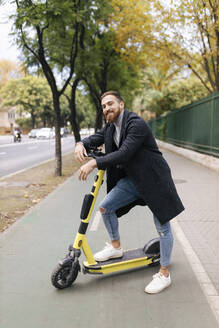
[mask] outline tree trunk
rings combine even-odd
[[[80,126],[77,119],[76,104],[76,92],[77,86],[80,80],[81,79],[76,79],[73,84],[72,86],[71,93],[71,98],[69,102],[69,105],[71,113],[70,117],[70,121],[74,135],[75,139],[75,142],[77,142],[81,140],[80,133]]]
[[[103,113],[102,111],[100,99],[96,96],[95,92],[90,88],[90,95],[96,108],[96,114],[95,127],[95,131],[96,131],[102,128],[103,122]]]
[[[74,135],[75,139],[75,142],[79,142],[81,140],[80,133],[80,127],[77,121],[75,116],[71,115],[73,114],[71,113],[70,121]],[[75,109],[72,107],[71,109],[74,111]]]
[[[33,130],[35,127],[35,121],[36,117],[33,112],[32,110],[31,113],[31,125]]]
[[[60,125],[60,101],[58,93],[57,94],[53,94],[54,115],[55,134],[55,176],[61,176],[62,174],[62,163],[61,148],[61,144]]]
[[[84,80],[86,83],[90,91],[90,96],[96,108],[96,114],[95,127],[95,131],[96,131],[102,128],[103,121],[103,117],[101,105],[100,98],[99,98],[97,90],[90,84],[86,78],[84,78]]]
[[[102,128],[103,122],[103,117],[102,110],[99,105],[98,108],[96,105],[96,118],[95,127],[95,131],[96,131]]]

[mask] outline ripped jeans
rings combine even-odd
[[[126,177],[119,180],[117,184],[105,197],[98,207],[100,207],[105,226],[110,236],[111,240],[120,240],[118,219],[115,213],[117,209],[122,207],[136,200],[141,197],[134,185],[128,177]],[[171,256],[173,245],[173,235],[171,229],[170,223],[168,222],[162,225],[159,221],[155,215],[153,215],[155,226],[160,238],[160,262],[161,266],[168,266],[170,263]]]

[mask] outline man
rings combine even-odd
[[[16,127],[13,132],[14,140],[15,142],[20,140],[21,141],[22,132],[20,128],[18,127]]]
[[[160,262],[161,266],[159,272],[153,276],[153,280],[145,287],[145,292],[150,293],[158,293],[170,285],[171,281],[168,267],[170,263],[171,254],[173,246],[173,237],[169,221],[185,209],[177,193],[171,174],[169,167],[158,148],[149,126],[136,114],[128,111],[124,109],[124,101],[118,92],[114,91],[108,91],[101,96],[101,104],[107,123],[100,131],[93,135],[76,144],[75,151],[75,156],[78,161],[83,162],[90,147],[103,145],[104,143],[106,155],[96,159],[92,159],[82,166],[79,171],[79,180],[86,180],[87,176],[92,172],[94,168],[103,169],[107,169],[107,194],[100,205],[100,211],[111,240],[111,244],[107,244],[105,248],[94,255],[95,261],[103,261],[113,258],[118,258],[123,256],[123,250],[121,246],[118,223],[118,217],[126,213],[135,205],[147,205],[153,213],[155,225],[160,237],[160,251],[161,255]]]

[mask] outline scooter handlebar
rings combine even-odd
[[[90,148],[88,152],[87,153],[88,157],[97,158],[95,157],[100,157],[105,155],[102,151],[97,148]]]

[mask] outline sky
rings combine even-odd
[[[4,5],[0,7],[0,60],[5,59],[6,59],[17,62],[19,61],[19,52],[16,46],[17,45],[12,45],[12,36],[8,36],[11,31],[11,27],[12,25],[9,21],[8,16],[13,13],[14,7],[13,5],[8,2],[10,1],[6,1]]]

